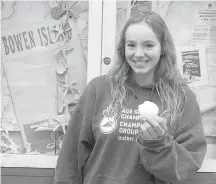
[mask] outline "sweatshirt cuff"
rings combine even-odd
[[[173,136],[169,135],[167,132],[162,136],[156,139],[145,139],[142,134],[142,131],[140,131],[137,138],[137,141],[144,149],[152,151],[159,152],[167,148],[171,147],[173,140]]]

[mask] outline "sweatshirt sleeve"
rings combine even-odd
[[[165,182],[173,182],[181,180],[186,179],[190,171],[191,172],[195,172],[201,167],[206,151],[207,146],[204,133],[199,106],[198,105],[194,93],[190,92],[187,98],[186,106],[182,115],[181,119],[178,124],[176,133],[174,136],[167,134],[166,132],[164,136],[157,140],[144,140],[141,134],[138,137],[138,143],[141,161],[145,169],[152,174],[158,179]]]
[[[91,133],[91,121],[92,111],[94,104],[94,93],[91,84],[89,84],[84,91],[78,102],[74,111],[71,117],[71,119],[67,128],[66,134],[64,136],[63,142],[55,170],[54,184],[82,184],[82,170],[91,152],[93,143],[93,137]]]

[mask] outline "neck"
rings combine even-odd
[[[154,76],[152,75],[146,74],[148,75],[139,74],[135,73],[134,75],[133,73],[133,79],[138,85],[142,87],[145,86],[150,86],[155,85],[155,83]]]

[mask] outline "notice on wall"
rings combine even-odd
[[[53,54],[58,46],[54,42],[56,33],[52,31],[53,27],[57,29],[59,25],[52,22],[43,22],[38,24],[27,24],[19,28],[2,30],[1,40],[2,42],[2,58],[5,67],[5,71],[10,89],[18,121],[23,125],[43,120],[56,115],[56,103],[55,105],[56,90],[55,56]],[[59,37],[59,43],[61,41]]]
[[[1,57],[5,60],[15,59],[15,58],[27,56],[33,52],[41,52],[46,51],[46,50],[51,48],[55,48],[56,46],[55,42],[61,42],[65,40],[65,37],[70,40],[72,36],[72,35],[71,31],[68,31],[66,36],[62,31],[60,22],[56,21],[45,21],[43,22],[31,24],[25,24],[25,26],[20,27],[12,29],[6,29],[2,30],[1,39],[1,51],[2,55]]]
[[[207,65],[206,60],[206,56],[205,45],[203,44],[198,45],[197,43],[197,45],[193,45],[181,47],[177,47],[177,57],[179,70],[183,77],[189,85],[194,86],[199,86],[208,85]]]
[[[209,25],[205,25],[201,24],[199,25],[194,25],[192,33],[192,36],[193,42],[198,43],[203,43],[208,44],[209,40]]]
[[[59,82],[57,74],[65,71],[65,69],[61,63],[66,61],[68,74],[67,80],[63,82],[63,88],[69,90],[70,86],[76,83],[77,92],[78,91],[82,92],[82,90],[86,84],[86,70],[78,32],[76,26],[75,21],[69,21],[63,31],[61,21],[42,21],[37,24],[25,24],[18,28],[2,30],[1,40],[2,42],[2,58],[5,68],[5,74],[6,74],[18,122],[23,128],[26,144],[31,153],[31,148],[35,154],[53,154],[57,144],[60,144],[62,136],[56,136],[54,130],[64,125],[61,124],[68,121],[69,116],[59,115],[58,108],[58,103],[59,95],[57,89],[59,86]],[[67,42],[69,46],[67,48],[64,42]],[[60,137],[59,141],[57,137]],[[64,59],[65,56],[67,60]]]
[[[212,8],[213,4],[211,3],[208,4],[208,9],[202,9],[198,10],[198,16],[201,21],[206,24],[206,23],[208,24],[212,24],[210,25],[216,24],[216,10]]]
[[[54,67],[54,59],[51,58],[53,53],[51,49],[51,51],[40,53],[40,57],[38,57],[38,53],[32,53],[30,58],[28,56],[6,61],[5,66],[6,66],[8,83],[10,87],[11,92],[13,101],[15,107],[18,120],[22,125],[43,120],[53,116],[56,114],[55,107],[56,85],[56,79]]]

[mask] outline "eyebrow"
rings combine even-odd
[[[143,42],[151,42],[155,43],[155,41],[151,40],[146,40]],[[137,41],[131,40],[126,40],[126,44],[128,42],[135,42]]]

